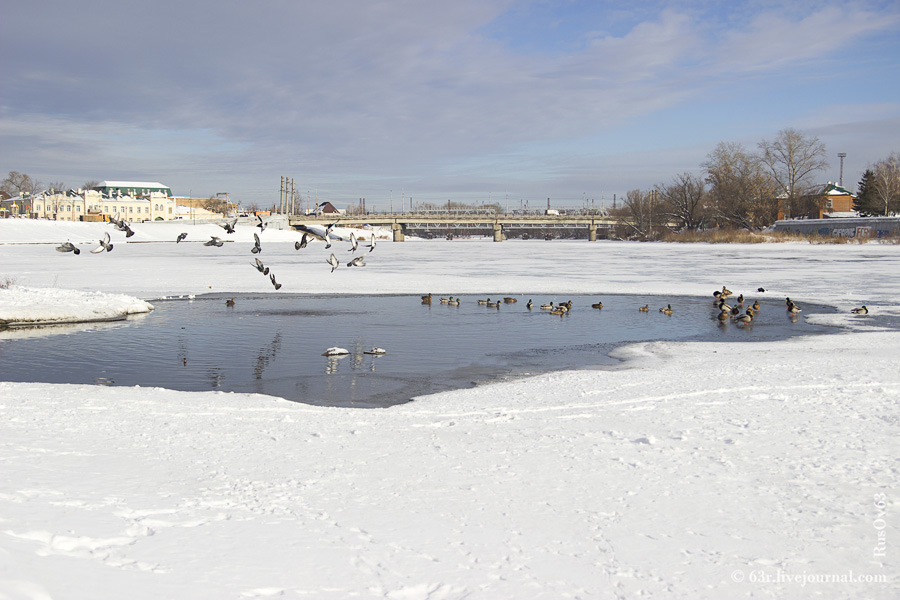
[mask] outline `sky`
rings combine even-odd
[[[900,5],[896,2],[618,2],[570,0],[336,1],[321,3],[280,1],[203,3],[162,1],[81,2],[5,0],[0,29],[0,173],[23,172],[42,182],[77,187],[88,181],[117,180],[160,181],[177,195],[203,197],[228,192],[233,201],[265,207],[278,201],[282,176],[289,177],[303,199],[330,200],[340,208],[364,198],[370,211],[428,202],[506,203],[510,207],[608,205],[631,189],[649,189],[685,172],[702,173],[702,163],[719,142],[739,142],[749,150],[790,127],[825,143],[830,169],[817,175],[822,182],[840,180],[839,152],[845,152],[843,181],[852,191],[866,167],[900,149]]]

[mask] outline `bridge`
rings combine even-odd
[[[499,242],[506,238],[504,231],[512,229],[585,228],[589,241],[596,241],[598,228],[607,234],[618,222],[603,211],[575,211],[563,214],[544,214],[524,211],[502,213],[459,210],[461,211],[385,213],[350,215],[333,213],[317,215],[288,216],[289,227],[333,224],[347,226],[360,226],[365,225],[390,227],[393,232],[393,241],[402,242],[408,230],[438,231],[476,229],[492,231],[494,241]]]

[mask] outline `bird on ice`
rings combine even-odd
[[[57,251],[62,252],[72,252],[76,255],[80,254],[80,250],[73,245],[70,241],[67,241],[62,244],[56,248]]]
[[[210,240],[204,243],[205,246],[212,246],[221,247],[224,243],[224,241],[219,238],[215,236],[211,236]]]
[[[176,239],[176,243],[180,243],[182,241],[186,238],[188,234],[185,232],[183,232],[178,235]]]
[[[332,267],[331,272],[333,273],[334,270],[337,269],[340,263],[333,253],[331,253],[330,257],[326,260],[331,266]]]
[[[868,310],[866,306],[862,305],[863,306],[851,309],[851,313],[856,314],[868,314]]]
[[[108,233],[104,233],[103,239],[99,240],[100,246],[92,250],[91,249],[91,253],[100,253],[104,251],[109,252],[113,249],[113,244],[110,243],[110,238]]]

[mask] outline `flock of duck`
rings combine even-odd
[[[751,303],[745,299],[744,294],[739,294],[729,305],[729,299],[734,293],[724,285],[721,290],[713,291],[714,304],[718,311],[717,319],[720,325],[731,321],[744,325],[749,325],[762,307],[757,299]],[[569,301],[556,304],[552,302],[539,305],[539,309],[550,312],[550,314],[562,316],[568,313],[573,307],[573,301]],[[476,300],[477,304],[491,308],[500,309],[501,304],[513,304],[519,300],[514,297],[504,297],[500,300],[493,301],[489,298]],[[785,302],[788,315],[795,316],[801,312],[801,308],[787,296]],[[461,302],[460,298],[452,296],[438,298],[438,303],[453,306],[459,306]],[[670,303],[658,309],[660,313],[670,316],[675,313]],[[422,305],[430,305],[435,301],[432,293],[421,296]],[[854,314],[869,314],[866,305],[860,306],[849,311]],[[603,309],[602,300],[590,305],[594,309]],[[649,303],[637,308],[641,312],[650,312]],[[533,300],[529,299],[525,306],[529,311],[535,307]],[[761,293],[766,292],[761,286],[757,291]]]

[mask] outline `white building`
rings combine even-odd
[[[105,195],[96,190],[70,190],[66,192],[50,191],[35,196],[33,203],[33,215],[37,218],[66,221],[93,221],[106,220],[105,217],[118,215],[128,221],[171,220],[176,217],[176,201],[164,192],[152,191],[145,195],[138,196],[124,195]]]

